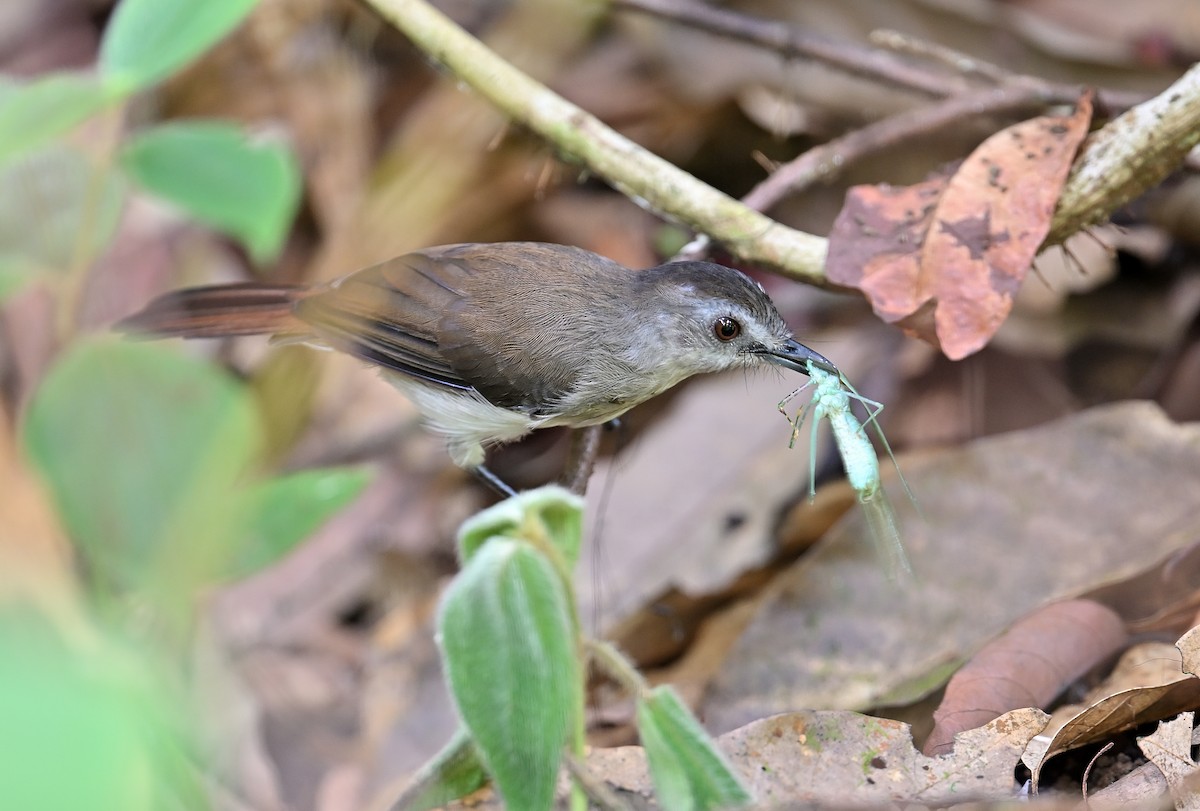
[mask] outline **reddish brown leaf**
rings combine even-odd
[[[977,351],[988,342],[1012,308],[1012,300],[1050,226],[1054,208],[1078,146],[1086,134],[1091,116],[1091,93],[1083,95],[1073,116],[1044,116],[1018,123],[989,138],[968,157],[949,181],[938,177],[907,188],[857,186],[851,190],[831,232],[827,273],[832,281],[862,289],[880,317],[942,347],[947,356],[957,360]]]
[[[964,730],[982,726],[1007,711],[1023,707],[1044,707],[1072,681],[1112,655],[1124,645],[1127,635],[1120,617],[1101,604],[1086,600],[1070,600],[1049,605],[1015,623],[1010,630],[981,649],[948,683],[942,703],[934,713],[935,726],[923,748],[926,755],[938,755],[950,750],[955,735]]]
[[[908,187],[876,186],[857,186],[849,190],[845,204],[831,232],[827,272],[832,281],[862,289],[881,319],[894,323],[914,313],[926,301],[920,296],[921,250],[938,202],[949,181],[949,177],[936,177]],[[932,332],[921,336],[936,343]]]

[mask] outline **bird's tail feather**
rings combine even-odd
[[[305,325],[293,315],[293,305],[308,293],[308,289],[298,286],[272,285],[257,283],[242,283],[182,289],[160,296],[139,312],[117,323],[115,329],[122,332],[167,337],[201,338],[267,334],[286,336],[308,333]]]

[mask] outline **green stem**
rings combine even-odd
[[[585,643],[589,656],[601,670],[618,682],[631,696],[638,697],[649,691],[650,686],[632,663],[612,644],[604,640],[588,639]]]

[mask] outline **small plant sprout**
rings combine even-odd
[[[818,424],[822,418],[828,419],[850,483],[864,512],[870,535],[891,579],[911,578],[912,568],[902,542],[894,510],[881,484],[878,457],[866,433],[865,423],[873,423],[880,439],[894,465],[895,459],[876,418],[883,408],[882,404],[860,395],[843,375],[825,370],[809,361],[806,365],[810,379],[805,385],[787,395],[777,407],[793,427],[789,447],[793,447],[806,418],[812,411],[810,459],[810,498],[815,495],[816,435]],[[801,392],[814,386],[811,401],[800,410],[794,420],[787,415],[786,405]],[[851,409],[851,400],[862,402],[868,412],[866,420],[861,424]],[[909,498],[916,503],[901,473],[900,479]]]

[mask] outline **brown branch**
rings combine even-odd
[[[789,24],[730,11],[686,0],[611,0],[613,7],[644,13],[711,33],[770,48],[787,57],[799,57],[826,64],[850,74],[878,81],[931,97],[939,97],[959,92],[968,86],[960,80],[941,72],[936,73],[881,50],[833,40],[804,32]]]
[[[963,75],[973,75],[994,84],[999,84],[1011,79],[1012,73],[994,64],[940,44],[916,38],[895,30],[881,29],[872,32],[869,36],[869,40],[872,44],[900,53],[908,54],[941,63],[954,72]]]

